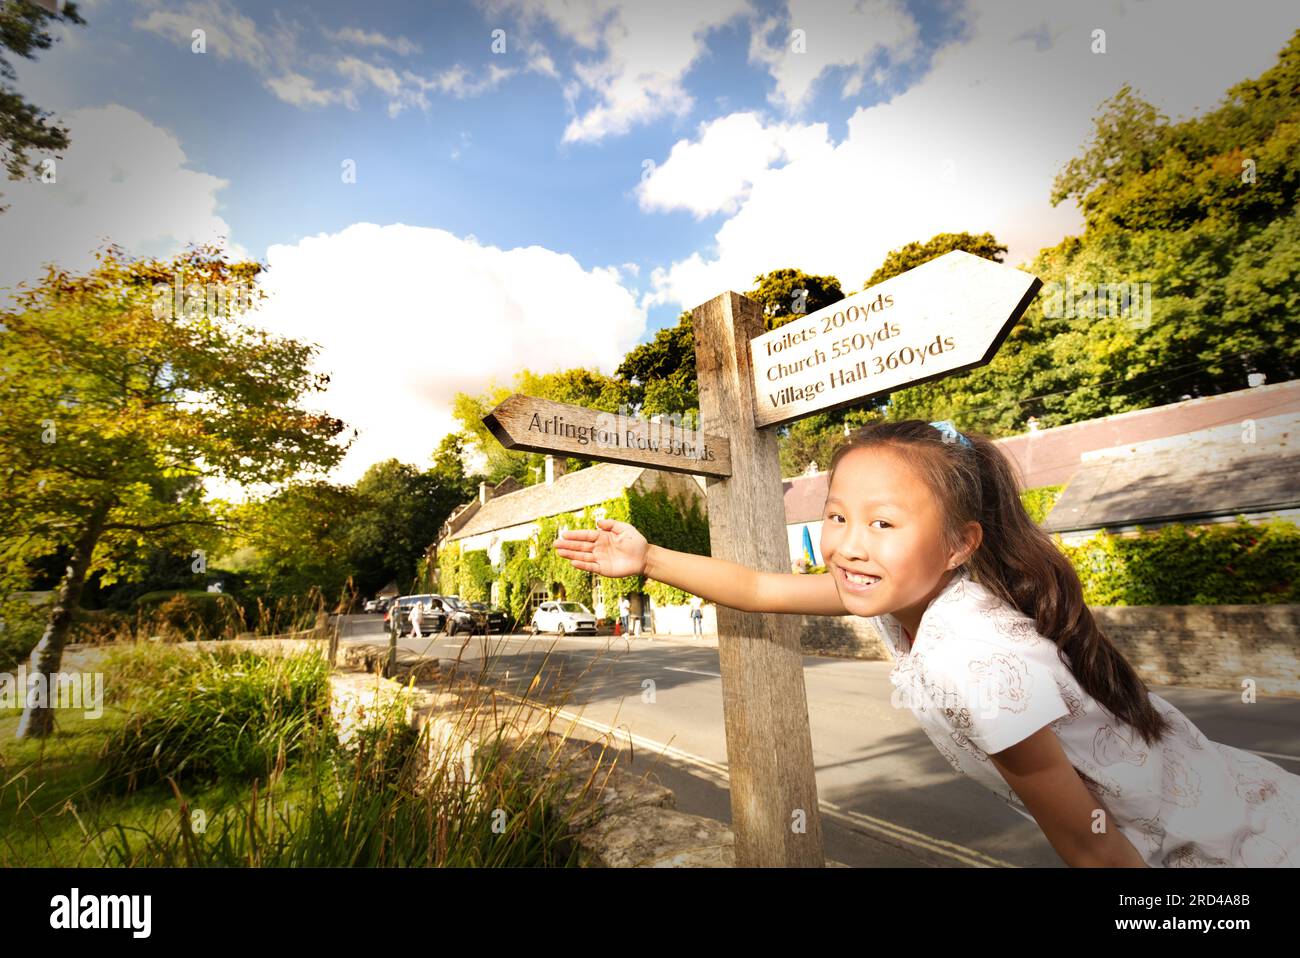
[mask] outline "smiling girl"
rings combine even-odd
[[[952,768],[977,780],[1038,825],[1061,858],[1070,866],[1300,866],[1300,777],[1247,751],[1209,741],[1177,708],[1147,689],[1130,664],[1097,628],[1072,565],[1023,509],[1012,464],[987,437],[960,435],[949,422],[903,421],[875,423],[854,432],[833,456],[820,538],[827,575],[778,574],[651,545],[631,524],[601,519],[596,530],[570,530],[555,541],[556,552],[578,568],[610,577],[643,575],[741,611],[863,616],[875,621],[893,660],[894,706],[908,708]]]

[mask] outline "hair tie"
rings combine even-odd
[[[948,420],[938,421],[932,422],[929,424],[945,436],[945,441],[957,441],[968,447],[972,445],[970,441],[956,429],[952,422]],[[946,437],[953,437],[951,440]]]

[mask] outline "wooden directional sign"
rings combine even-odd
[[[1027,273],[962,251],[956,250],[750,340],[756,427],[785,423],[988,363],[1041,287],[1041,280]]]
[[[730,441],[682,426],[675,416],[659,422],[618,413],[610,413],[514,393],[482,419],[499,442],[506,448],[546,453],[559,453],[602,461],[645,466],[666,471],[726,478],[731,475]]]

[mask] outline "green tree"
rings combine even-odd
[[[466,475],[464,461],[470,438],[465,432],[453,432],[444,436],[434,454],[434,465],[432,473],[442,485],[450,489],[457,490],[456,494],[462,499],[472,496],[479,477]]]
[[[790,478],[804,473],[814,461],[820,471],[828,470],[834,451],[846,440],[846,429],[851,430],[882,418],[882,413],[873,406],[859,406],[812,415],[796,421],[781,429],[778,438],[778,451],[783,477]]]
[[[755,288],[745,294],[763,305],[767,330],[775,329],[790,321],[812,313],[844,298],[839,280],[833,276],[818,276],[791,268],[781,268],[755,277]]]
[[[242,504],[234,513],[232,523],[238,531],[233,538],[237,550],[251,549],[252,558],[239,569],[262,597],[273,598],[309,595],[315,588],[330,600],[342,594],[354,572],[354,558],[350,551],[349,534],[356,517],[363,508],[364,499],[355,488],[317,480],[291,483],[274,495]]]
[[[202,557],[221,543],[222,505],[202,501],[193,491],[171,496],[184,477],[216,478],[237,483],[280,482],[303,470],[333,468],[347,449],[334,441],[345,427],[339,420],[298,406],[302,393],[323,389],[329,378],[308,368],[317,347],[242,326],[236,319],[252,301],[249,285],[262,267],[256,263],[229,263],[219,248],[194,247],[170,261],[130,259],[110,245],[86,276],[74,276],[51,265],[40,284],[21,292],[0,333],[0,496],[7,504],[0,518],[0,572],[4,593],[24,587],[29,562],[66,547],[70,556],[42,637],[31,657],[34,684],[58,673],[62,651],[89,572],[99,569],[108,584],[128,570],[132,547],[155,545]],[[49,703],[29,703],[19,726],[19,736],[48,734],[54,725]],[[186,291],[176,310],[176,287]]]
[[[925,243],[912,242],[889,252],[882,263],[865,282],[863,289],[868,288],[954,250],[961,250],[1000,263],[1008,248],[997,241],[993,234],[986,232],[978,235],[962,232],[937,234]]]
[[[0,6],[0,152],[10,180],[19,180],[35,170],[28,157],[28,151],[50,152],[65,150],[69,144],[66,128],[49,121],[49,115],[21,96],[13,86],[17,74],[4,53],[12,53],[27,59],[35,59],[35,51],[49,49],[54,40],[46,29],[49,21],[86,25],[75,3],[65,3],[60,13],[31,2],[2,2]],[[0,214],[8,208],[0,205]]]
[[[659,329],[651,341],[632,347],[614,373],[623,386],[631,411],[640,415],[667,414],[681,414],[692,423],[697,421],[699,404],[695,357],[695,346],[691,313],[685,310],[679,317],[677,324]]]
[[[346,534],[350,559],[357,587],[362,594],[371,594],[391,580],[397,580],[400,586],[415,579],[417,566],[437,537],[442,525],[455,507],[470,498],[469,483],[446,476],[446,466],[422,472],[413,466],[393,459],[372,465],[356,484],[357,505]]]

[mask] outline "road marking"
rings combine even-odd
[[[711,672],[675,667],[662,667],[667,671],[681,672],[719,678],[721,678],[720,673]]]
[[[1280,759],[1293,762],[1300,762],[1300,756],[1291,755],[1251,749],[1247,750],[1264,757]]]
[[[819,800],[819,807],[825,815],[851,830],[865,831],[891,844],[912,847],[973,867],[992,867],[1015,868],[1019,866],[957,843],[938,838],[883,819],[848,810],[826,800]],[[717,762],[672,746],[585,717],[581,714],[535,701],[524,699],[498,689],[495,693],[515,702],[543,710],[571,722],[616,737],[621,737],[636,747],[680,760],[708,772],[717,784],[728,787],[729,779],[727,768]]]

